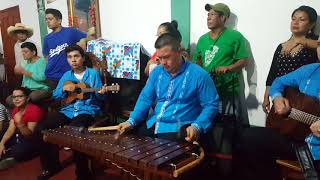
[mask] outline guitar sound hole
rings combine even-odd
[[[82,92],[81,88],[76,88],[74,92],[77,94],[80,94]]]

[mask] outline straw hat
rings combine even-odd
[[[87,32],[87,35],[90,36],[96,33],[95,28],[96,27],[90,27]]]
[[[16,23],[15,26],[12,26],[8,27],[7,31],[10,37],[11,36],[15,36],[13,35],[17,32],[15,31],[25,31],[27,35],[28,38],[32,36],[33,34],[33,30],[32,28],[25,25],[21,23]]]

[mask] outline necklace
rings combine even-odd
[[[303,48],[304,47],[300,44],[298,45],[294,48],[291,50],[290,55],[293,57],[297,56],[301,51]]]
[[[289,54],[291,57],[295,57],[301,52],[304,47],[302,44],[298,44],[298,43],[294,41],[301,38],[297,38],[292,35],[289,40],[283,43],[282,46],[281,54],[284,55],[284,50],[286,46],[291,46],[291,44],[295,44],[294,45],[291,49],[289,53]]]
[[[218,35],[216,38],[216,39],[212,45],[211,48],[212,50],[213,48],[220,38],[223,33],[224,33],[226,28],[224,28]],[[210,37],[211,39],[211,35],[209,32]]]
[[[210,50],[211,49],[212,52],[216,44],[225,31],[226,28],[224,28],[219,34],[216,39],[211,46]],[[210,74],[213,75],[215,71],[215,67],[211,70]],[[211,39],[211,36],[210,37]]]

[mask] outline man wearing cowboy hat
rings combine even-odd
[[[33,34],[33,29],[21,23],[16,23],[15,26],[12,26],[8,27],[7,31],[9,36],[13,38],[17,39],[17,41],[14,46],[15,55],[15,59],[16,63],[14,70],[16,74],[18,74],[23,75],[21,74],[21,70],[27,63],[27,61],[25,61],[22,55],[21,48],[21,44],[25,42],[30,42],[35,43],[29,39]],[[38,46],[37,48],[39,57],[40,56],[42,56],[42,54]]]

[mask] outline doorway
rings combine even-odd
[[[6,70],[7,82],[2,82],[1,85],[2,86],[0,90],[0,99],[2,103],[5,97],[17,86],[21,86],[20,78],[15,75],[14,72],[15,60],[14,45],[16,41],[10,37],[7,33],[7,28],[10,26],[14,26],[16,23],[21,22],[20,17],[19,7],[18,6],[14,6],[0,11],[0,25],[2,41],[4,58],[5,70]]]

